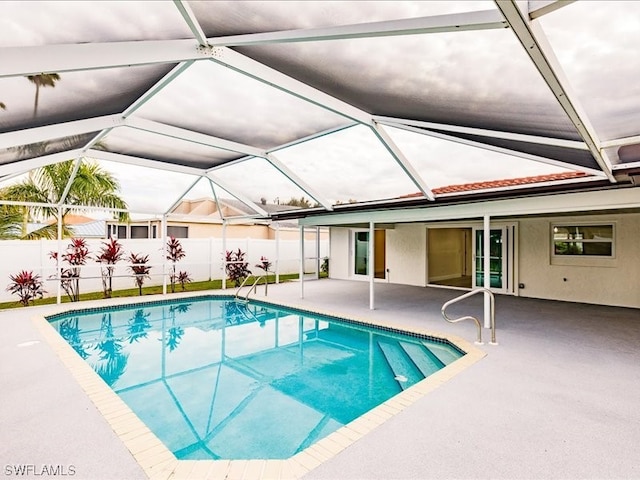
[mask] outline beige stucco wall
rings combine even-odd
[[[426,228],[421,224],[405,224],[386,231],[386,267],[388,271],[387,281],[400,284],[426,286]],[[334,227],[331,231],[330,240],[331,244],[330,277],[338,279],[354,279],[350,267],[350,228]]]
[[[518,296],[640,308],[640,214],[609,214],[593,216],[572,216],[516,219],[519,226],[517,276],[514,280],[515,285],[524,284],[524,288],[515,290]],[[427,285],[427,229],[425,224],[398,224],[395,229],[387,230],[386,239],[388,278],[389,283],[423,286]],[[551,225],[555,223],[568,223],[613,222],[615,226],[615,259],[592,258],[553,258],[551,254]],[[350,229],[341,227],[331,229],[331,278],[351,279],[349,249]]]
[[[349,269],[350,261],[349,257],[350,253],[350,245],[349,240],[350,230],[346,228],[337,227],[330,230],[330,250],[331,254],[329,266],[329,274],[330,278],[341,279],[348,279],[350,271]]]
[[[630,307],[640,307],[640,214],[585,216],[520,220],[519,277],[515,283],[524,283],[525,288],[518,291],[521,296]],[[615,226],[615,259],[574,259],[553,259],[551,253],[551,225],[555,222],[572,223],[602,222],[613,221]]]
[[[427,285],[426,272],[426,228],[424,224],[399,224],[393,229],[387,230],[387,267],[389,270],[388,281],[392,283],[421,286]]]

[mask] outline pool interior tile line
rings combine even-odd
[[[157,437],[58,333],[44,316],[35,316],[32,320],[38,330],[93,403],[114,432],[121,440],[149,478],[155,480],[173,480],[177,479],[248,480],[268,479],[297,480],[321,464],[337,455],[379,426],[416,402],[457,374],[486,356],[485,352],[459,337],[417,328],[409,330],[384,322],[363,318],[356,318],[317,309],[302,309],[298,306],[284,303],[261,302],[266,304],[310,312],[333,318],[346,318],[346,322],[372,326],[394,333],[407,333],[427,340],[440,339],[465,353],[461,358],[388,400],[295,455],[285,460],[178,460]],[[229,293],[216,292],[179,299],[195,298],[230,297]],[[75,310],[68,305],[58,306],[59,313]],[[146,301],[141,304],[157,304],[158,301]],[[99,311],[99,307],[79,310]],[[108,302],[102,302],[101,306],[108,306]],[[115,305],[124,305],[121,300]],[[158,302],[170,302],[163,299]]]

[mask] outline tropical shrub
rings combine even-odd
[[[253,273],[248,268],[248,263],[246,260],[246,253],[239,248],[237,251],[226,251],[225,256],[225,269],[228,279],[233,282],[235,286],[239,286],[243,282],[245,278]]]
[[[186,254],[179,240],[175,237],[171,236],[167,242],[166,249],[166,259],[172,262],[172,271],[170,275],[171,292],[174,293],[175,291],[175,285],[178,280],[179,282],[178,276],[176,273],[176,263],[180,260],[186,256]],[[185,272],[180,272],[180,274],[185,273],[188,279],[188,274]],[[180,282],[184,290],[184,282]]]
[[[266,273],[268,273],[272,265],[272,264],[268,259],[267,257],[261,256],[260,263],[259,263],[255,265],[256,267],[261,269]]]
[[[151,269],[151,266],[146,265],[149,259],[148,255],[136,254],[132,252],[130,255],[129,260],[131,264],[128,268],[134,273],[135,277],[135,282],[139,289],[139,295],[142,296],[142,287],[144,283],[145,279],[150,278],[149,273]]]
[[[18,295],[20,303],[24,306],[28,306],[30,302],[36,298],[42,298],[45,292],[43,288],[43,283],[39,275],[35,274],[31,271],[22,271],[17,274],[9,276],[11,282],[6,290],[14,294]]]
[[[123,259],[124,253],[122,246],[114,237],[108,242],[103,242],[99,254],[96,258],[97,263],[106,264],[106,267],[101,267],[101,274],[104,298],[111,298],[112,294],[112,280],[116,263]]]
[[[79,289],[79,283],[81,270],[81,266],[86,264],[90,252],[84,238],[72,238],[65,251],[59,260],[58,256],[58,252],[53,251],[48,255],[57,262],[62,261],[69,265],[69,268],[60,268],[60,279],[61,285],[69,297],[70,301],[75,302],[79,301],[80,292]]]
[[[180,271],[177,276],[176,278],[177,284],[178,282],[181,286],[183,292],[186,288],[186,283],[190,283],[192,280],[188,272],[182,271]]]
[[[320,267],[322,273],[329,274],[329,257],[324,257]]]

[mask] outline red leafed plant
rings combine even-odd
[[[234,282],[235,286],[239,286],[245,278],[253,273],[248,269],[248,263],[245,258],[246,253],[239,249],[236,251],[226,251],[225,256],[225,268],[228,279]]]
[[[43,283],[40,276],[30,271],[22,271],[17,274],[9,276],[11,282],[6,290],[19,296],[20,302],[23,306],[28,306],[31,301],[36,298],[42,298],[45,292],[43,288]]]
[[[133,264],[128,267],[135,275],[135,282],[139,289],[139,295],[142,295],[142,287],[144,283],[145,279],[150,278],[149,273],[151,269],[151,266],[145,265],[149,259],[148,255],[130,253],[129,261]]]
[[[261,262],[255,265],[255,266],[265,271],[265,273],[268,273],[270,268],[271,268],[272,264],[268,259],[267,257],[261,256],[260,261]]]
[[[115,264],[124,258],[124,252],[121,244],[115,238],[111,238],[109,242],[103,242],[99,254],[96,258],[96,261],[102,264],[106,264],[106,267],[101,268],[101,273],[104,298],[111,298],[112,294],[112,280],[115,269]]]
[[[170,275],[171,292],[175,293],[175,286],[176,282],[181,283],[184,292],[184,286],[187,281],[190,281],[188,273],[184,272],[180,272],[180,275],[185,274],[182,281],[177,273],[176,275],[176,262],[187,256],[179,240],[172,236],[168,239],[166,246],[166,259],[172,262],[172,271]],[[189,280],[184,280],[185,278]]]
[[[61,285],[67,294],[70,300],[74,302],[79,300],[79,284],[81,269],[80,267],[85,264],[89,256],[89,250],[84,238],[72,238],[66,250],[61,256],[61,260],[69,265],[69,268],[60,268],[60,277]],[[51,251],[50,257],[58,262],[58,252]]]
[[[180,271],[176,277],[176,281],[181,285],[182,291],[185,291],[186,287],[186,283],[190,283],[192,280],[188,272],[182,271]]]

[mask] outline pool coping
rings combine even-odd
[[[185,294],[160,295],[151,300],[140,297],[131,297],[71,304],[67,303],[54,306],[51,311],[31,318],[33,323],[125,446],[148,477],[153,480],[184,479],[279,479],[296,480],[347,448],[373,430],[484,357],[486,353],[467,341],[457,336],[420,328],[405,328],[386,322],[314,308],[306,308],[284,302],[269,302],[262,299],[258,302],[337,318],[385,329],[444,339],[465,352],[466,354],[423,380],[401,392],[288,459],[280,460],[265,459],[239,460],[179,460],[102,379],[93,369],[58,333],[45,317],[70,311],[122,305],[149,303],[204,297],[230,297],[230,292],[211,291]]]

